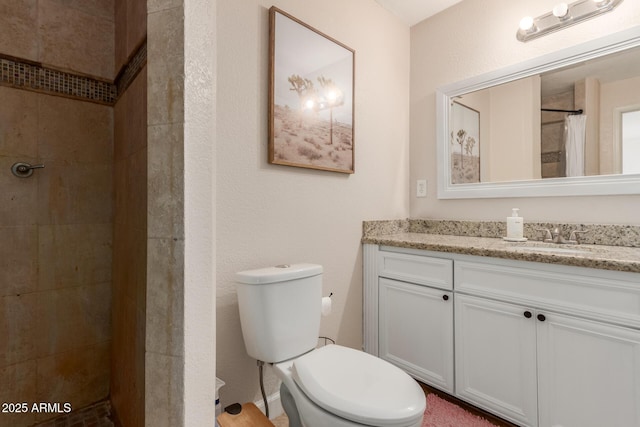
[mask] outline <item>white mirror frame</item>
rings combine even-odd
[[[439,199],[566,196],[609,195],[640,194],[640,174],[626,175],[610,175],[556,178],[503,182],[452,184],[450,164],[451,154],[449,140],[449,124],[450,102],[454,97],[578,63],[635,47],[640,46],[640,26],[565,49],[509,67],[441,87],[436,90],[436,115],[438,180],[437,185]]]

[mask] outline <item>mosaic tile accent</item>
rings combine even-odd
[[[557,151],[553,152],[541,153],[541,163],[556,163],[561,161],[561,157],[565,153],[561,151]]]
[[[147,44],[146,38],[131,58],[129,62],[125,64],[118,74],[115,81],[118,97],[123,94],[139,73],[146,64],[147,60]]]
[[[66,97],[103,104],[112,105],[117,101],[118,94],[122,94],[135,78],[146,63],[147,56],[146,39],[141,45],[128,63],[124,65],[115,82],[111,82],[86,76],[61,71],[32,62],[0,54],[0,85]]]
[[[116,87],[111,83],[94,79],[89,77],[77,75],[22,61],[14,58],[0,57],[0,84],[51,94],[60,95],[105,104],[113,104],[116,96]]]

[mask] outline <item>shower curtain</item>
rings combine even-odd
[[[585,168],[585,163],[584,159],[585,147],[586,115],[570,115],[565,118],[565,135],[566,167],[566,177],[579,176],[584,176]]]

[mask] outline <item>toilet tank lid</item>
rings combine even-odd
[[[322,274],[323,270],[322,266],[317,264],[303,263],[297,264],[286,264],[270,267],[244,271],[236,273],[236,278],[238,282],[245,284],[264,284],[280,282],[315,276]]]

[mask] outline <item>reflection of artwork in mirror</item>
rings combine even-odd
[[[480,116],[479,112],[464,105],[453,101],[451,111],[451,125],[450,142],[452,149],[450,150],[451,156],[451,183],[473,183],[480,182]]]
[[[354,173],[353,101],[355,51],[280,10],[272,6],[270,12],[269,153],[269,163],[348,173]]]
[[[623,143],[622,150],[623,154],[622,167],[622,173],[627,174],[635,174],[640,173],[640,110],[635,111],[630,111],[622,114],[622,133]]]

